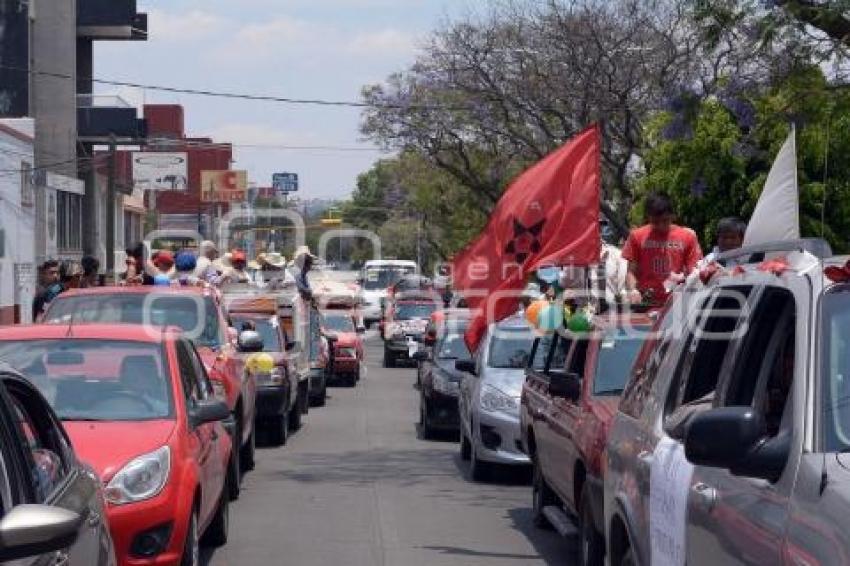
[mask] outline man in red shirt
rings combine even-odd
[[[650,194],[647,199],[645,206],[648,224],[632,230],[622,251],[622,257],[629,262],[629,273],[627,279],[627,290],[637,290],[654,305],[662,305],[666,300],[668,292],[663,283],[669,279],[682,279],[692,271],[702,257],[702,252],[697,238],[693,230],[673,224],[674,215],[672,205],[668,197],[661,194]]]

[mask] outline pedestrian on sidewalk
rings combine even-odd
[[[61,282],[61,275],[58,261],[50,259],[44,262],[39,268],[40,288],[33,302],[33,320],[37,320],[39,316],[43,314],[50,302],[65,290],[64,286]]]
[[[684,280],[703,256],[696,234],[689,228],[674,224],[675,217],[671,201],[668,196],[658,193],[648,195],[645,204],[647,224],[631,231],[622,252],[622,257],[629,262],[629,271],[626,284],[632,302],[639,302],[639,297],[653,306],[661,306],[666,301],[670,287]]]

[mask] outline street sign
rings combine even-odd
[[[200,191],[201,202],[218,203],[236,202],[245,200],[247,189],[247,171],[220,170],[222,171],[201,171],[201,193]]]
[[[288,173],[285,172],[273,174],[272,181],[273,187],[277,193],[282,194],[297,192],[299,187],[298,174],[296,173]]]
[[[163,191],[168,190],[185,191],[188,187],[188,163],[187,152],[132,152],[132,171],[134,188],[145,190]]]

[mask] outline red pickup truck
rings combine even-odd
[[[553,527],[564,536],[579,534],[581,564],[602,564],[604,560],[603,495],[603,479],[602,458],[609,430],[619,399],[635,358],[651,326],[651,320],[645,315],[611,313],[595,318],[591,333],[574,334],[564,330],[535,339],[521,399],[521,424],[523,446],[533,463],[533,498],[535,523],[542,527]]]

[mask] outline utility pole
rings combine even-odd
[[[115,219],[116,185],[116,174],[117,144],[114,134],[110,134],[109,141],[109,154],[106,205],[106,267],[107,277],[114,280],[115,261]]]

